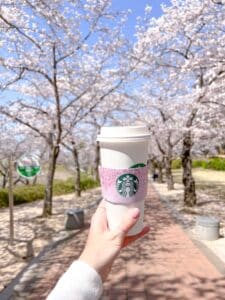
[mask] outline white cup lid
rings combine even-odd
[[[121,142],[146,140],[150,137],[150,133],[147,127],[148,126],[141,126],[118,126],[106,127],[102,127],[100,133],[97,137],[97,141],[104,142]]]

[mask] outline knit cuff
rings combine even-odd
[[[102,281],[100,275],[96,271],[96,270],[91,267],[83,261],[79,260],[73,262],[69,268],[58,281],[55,287],[49,295],[47,300],[60,300],[64,299],[69,300],[98,300],[101,296],[103,288]]]

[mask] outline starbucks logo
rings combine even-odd
[[[123,174],[117,179],[116,184],[116,188],[119,194],[124,197],[127,198],[131,197],[137,193],[139,185],[139,181],[137,177],[135,175],[131,174]]]

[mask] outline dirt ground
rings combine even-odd
[[[80,198],[75,198],[74,194],[71,194],[54,197],[53,202],[53,215],[48,218],[41,218],[43,204],[43,200],[37,201],[27,204],[19,205],[14,207],[14,241],[12,245],[9,244],[9,212],[8,208],[0,209],[0,292],[4,289],[29,262],[32,258],[38,255],[43,249],[43,248],[51,243],[63,238],[65,238],[72,232],[65,230],[66,210],[73,208],[82,208],[86,210],[93,205],[96,204],[101,197],[100,188],[95,189],[84,192]]]
[[[193,169],[193,175],[195,179],[196,183],[196,186],[199,190],[207,188],[212,189],[224,190],[225,192],[225,172],[223,171],[218,171],[205,169],[195,168],[197,169]],[[176,183],[181,183],[182,178],[182,173],[181,169],[177,169],[179,170],[173,170],[173,172],[174,178]]]
[[[167,198],[177,207],[179,211],[187,214],[188,215],[208,215],[215,216],[221,219],[221,222],[225,222],[225,172],[221,171],[208,170],[202,169],[193,169],[193,175],[196,181],[197,203],[196,207],[190,208],[184,207],[183,202],[183,185],[181,184],[182,180],[182,170],[174,170],[173,172],[175,184],[175,190],[171,191],[168,191],[165,183],[163,184],[156,184],[156,186],[162,196]]]

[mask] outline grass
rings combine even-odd
[[[15,187],[14,192],[14,204],[17,205],[24,203],[29,203],[34,201],[37,200],[43,199],[44,197],[45,186],[42,184],[35,184],[37,185],[19,186]],[[74,178],[69,178],[66,180],[60,180],[56,179],[54,182],[53,189],[53,195],[57,196],[70,193],[73,193],[75,190],[73,179]],[[81,181],[81,190],[85,190],[93,188],[98,186],[99,184],[98,182],[84,174],[82,174]],[[7,189],[0,189],[0,208],[7,207],[8,207],[8,193]]]
[[[194,159],[192,162],[192,167],[195,168],[200,168],[214,170],[221,171],[225,171],[225,158],[219,157],[213,157],[213,158],[198,160],[200,159]],[[172,163],[172,167],[173,169],[177,169],[181,168],[181,159],[174,159]]]

